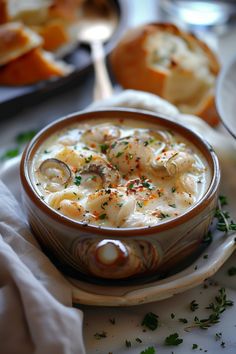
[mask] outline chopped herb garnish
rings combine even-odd
[[[46,150],[44,150],[44,154],[47,154],[51,151]]]
[[[34,130],[30,130],[30,131],[19,133],[16,137],[16,141],[18,144],[22,144],[26,143],[32,139],[36,134],[36,131]]]
[[[82,178],[79,174],[78,176],[75,176],[74,183],[75,185],[80,186]]]
[[[124,152],[121,152],[121,151],[117,153],[115,157],[118,158],[124,154]]]
[[[125,344],[127,348],[130,348],[131,346],[131,341],[127,340],[125,340]]]
[[[143,187],[144,187],[150,190],[153,190],[154,188],[149,182],[145,181],[143,182],[142,183]]]
[[[176,204],[168,204],[170,207],[175,208],[176,208]]]
[[[106,219],[107,215],[108,214],[103,213],[105,214],[100,214],[99,217],[100,220],[102,220]]]
[[[187,324],[185,323],[188,323],[188,320],[185,318],[179,318],[179,322]]]
[[[223,333],[219,332],[215,334],[215,337],[216,341],[217,341],[221,340],[222,336],[222,334]]]
[[[128,189],[133,189],[134,185],[134,183],[129,183],[127,186]]]
[[[220,194],[219,199],[221,206],[229,205],[228,204],[227,197],[222,195],[221,196]]]
[[[101,208],[104,209],[106,209],[104,207],[108,205],[108,202],[105,202],[101,204]]]
[[[222,206],[227,205],[227,200],[225,196],[220,196],[218,200],[218,207],[216,208],[215,217],[218,219],[217,228],[220,231],[227,233],[230,231],[235,231],[236,229],[236,223],[235,223],[231,220],[229,223],[230,216],[228,212],[223,210],[222,211]]]
[[[236,275],[236,267],[234,266],[233,266],[229,268],[227,273],[228,273],[229,276],[233,276]]]
[[[171,346],[176,346],[182,343],[183,341],[183,339],[179,338],[179,334],[178,333],[174,333],[172,334],[171,334],[167,337],[165,339],[165,344]]]
[[[161,212],[159,218],[162,219],[170,217],[170,216],[171,215],[167,214]]]
[[[198,348],[198,345],[197,344],[193,344],[192,347],[193,351],[194,350]]]
[[[100,146],[101,152],[105,154],[106,153],[108,148],[109,148],[109,145],[107,144],[101,144]]]
[[[85,158],[85,162],[87,163],[91,162],[91,161],[93,157],[91,154],[89,157]]]
[[[14,148],[14,149],[7,150],[1,157],[1,161],[2,160],[13,158],[19,155],[20,151],[18,148]]]
[[[137,343],[142,343],[142,340],[139,338],[137,338],[135,339]]]
[[[94,337],[98,340],[103,339],[101,338],[106,338],[107,337],[107,333],[104,331],[103,331],[99,333],[98,332],[94,334]]]
[[[158,326],[158,315],[157,315],[152,312],[150,312],[146,314],[142,322],[142,326],[144,326],[151,330],[155,330]]]
[[[143,207],[143,203],[139,201],[137,201],[137,205],[141,208]]]
[[[205,308],[213,311],[212,312],[209,316],[209,317],[204,319],[200,319],[197,317],[194,318],[194,324],[187,328],[186,329],[197,327],[203,329],[207,329],[220,321],[220,317],[223,312],[229,307],[233,306],[233,301],[227,299],[225,291],[225,288],[220,288],[219,291],[219,295],[215,297],[215,301],[214,303],[210,303],[208,307]]]
[[[195,311],[199,308],[199,306],[197,302],[196,304],[196,300],[192,300],[190,304],[190,310],[194,312]]]
[[[148,347],[148,348],[141,352],[140,354],[155,354],[156,352],[154,347]]]
[[[173,313],[171,313],[171,319],[174,319],[175,318],[175,314]]]

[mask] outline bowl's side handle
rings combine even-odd
[[[151,273],[156,271],[162,260],[163,254],[160,244],[154,240],[147,240],[143,238],[137,238],[132,240],[107,238],[102,240],[95,237],[96,238],[90,238],[78,239],[76,243],[73,245],[72,250],[73,257],[92,275],[98,277],[116,279],[126,278],[135,275],[142,275],[146,273]]]

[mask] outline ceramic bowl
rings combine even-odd
[[[118,280],[128,280],[132,279],[142,281],[152,278],[178,266],[184,260],[199,248],[208,230],[213,218],[217,202],[220,177],[220,172],[217,158],[212,148],[197,135],[184,127],[171,121],[164,117],[138,110],[120,109],[113,109],[76,113],[61,119],[48,126],[38,133],[25,150],[21,162],[20,171],[23,190],[23,200],[31,228],[42,247],[52,260],[65,272],[75,277],[95,281],[106,280],[110,282]],[[143,121],[160,126],[167,130],[171,130],[179,134],[196,146],[207,160],[211,174],[211,181],[209,187],[201,199],[183,214],[173,219],[167,220],[156,226],[126,229],[108,228],[85,224],[66,217],[50,207],[42,200],[36,191],[31,174],[31,162],[36,152],[46,139],[56,132],[72,124],[87,121],[94,118],[121,119],[132,119],[138,121]]]

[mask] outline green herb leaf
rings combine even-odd
[[[93,157],[91,154],[89,157],[85,158],[85,162],[87,163],[91,162],[91,161]]]
[[[108,148],[109,148],[109,145],[107,144],[101,144],[100,146],[101,152],[105,154],[106,153]]]
[[[175,208],[176,208],[176,204],[169,204],[170,207]]]
[[[215,302],[209,304],[206,308],[206,309],[210,309],[212,312],[207,318],[201,319],[197,317],[194,318],[194,324],[186,328],[186,330],[196,327],[203,329],[207,329],[220,321],[220,317],[223,312],[229,307],[233,306],[233,301],[227,299],[226,295],[225,288],[220,288],[219,291],[219,295],[215,297]]]
[[[176,346],[182,343],[183,341],[183,339],[179,338],[179,334],[178,333],[174,333],[172,334],[171,334],[167,337],[165,339],[165,344],[171,346]]]
[[[185,323],[188,323],[188,320],[185,318],[179,318],[179,322],[187,324]]]
[[[130,348],[131,346],[131,341],[127,340],[125,342],[127,348]]]
[[[232,220],[229,222],[230,217],[228,212],[223,210],[222,211],[222,206],[226,205],[227,204],[227,200],[225,196],[220,196],[218,200],[218,206],[216,209],[215,213],[215,217],[218,219],[217,228],[220,231],[227,233],[230,231],[235,231],[236,229],[236,222],[235,224]]]
[[[193,344],[192,347],[193,351],[194,350],[198,348],[198,345],[197,344]]]
[[[99,215],[99,219],[102,220],[106,219],[107,215],[107,214],[104,213],[104,214]]]
[[[124,152],[121,152],[121,151],[117,153],[115,157],[118,158],[124,154]]]
[[[152,346],[153,347],[149,347],[140,353],[141,354],[155,354],[156,352],[154,347]]]
[[[1,160],[10,159],[15,157],[19,155],[20,152],[18,148],[14,148],[16,149],[11,149],[6,151],[1,157]]]
[[[158,327],[158,315],[157,315],[152,312],[150,312],[146,314],[142,322],[142,326],[144,326],[153,331],[154,330]]]
[[[106,338],[107,337],[107,333],[104,331],[100,332],[99,334],[99,332],[95,333],[94,336],[97,340],[99,340],[103,338]]]
[[[199,308],[199,306],[196,302],[196,300],[192,300],[194,301],[191,301],[190,306],[190,310],[194,312],[195,311]]]
[[[36,134],[37,132],[34,130],[28,130],[30,131],[19,133],[16,137],[16,141],[18,144],[22,144],[26,143],[32,139]]]
[[[75,176],[74,183],[75,185],[80,186],[82,178],[79,174],[78,176]]]

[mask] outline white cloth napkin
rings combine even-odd
[[[85,354],[82,336],[82,312],[72,307],[72,297],[70,285],[51,263],[47,257],[43,254],[33,236],[30,232],[20,206],[5,185],[0,180],[0,300],[0,353],[5,354],[26,354],[30,353],[45,354]]]
[[[72,307],[72,297],[71,286],[41,251],[29,229],[21,206],[4,184],[0,181],[0,302],[0,352],[4,354],[26,354],[30,353],[43,354],[84,354],[85,352],[82,335],[82,312]],[[114,106],[139,108],[167,115],[173,120],[181,122],[199,133],[215,147],[223,164],[234,165],[236,161],[235,146],[233,142],[211,128],[199,118],[193,116],[181,115],[174,106],[154,95],[142,92],[127,90],[106,101],[96,103],[90,106],[89,109]],[[224,163],[230,158],[231,163]]]

